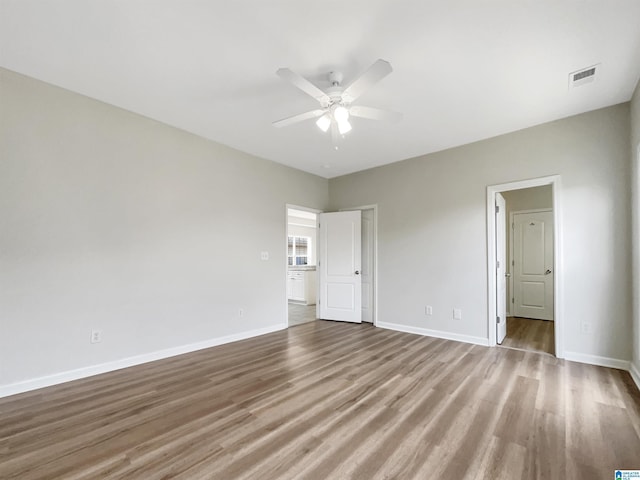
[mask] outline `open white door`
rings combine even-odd
[[[513,235],[514,261],[514,316],[534,319],[553,320],[554,300],[554,285],[553,264],[554,260],[553,243],[553,214],[550,210],[532,213],[520,213],[514,215]]]
[[[319,214],[319,229],[320,257],[319,264],[320,296],[320,319],[361,323],[361,211],[350,211]]]
[[[496,261],[496,305],[497,309],[496,328],[496,340],[498,344],[502,343],[506,335],[507,329],[506,306],[507,299],[506,262],[506,205],[505,200],[502,194],[496,192]]]

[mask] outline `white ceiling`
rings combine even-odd
[[[349,0],[206,0],[0,0],[0,66],[138,113],[235,148],[328,178],[452,147],[629,100],[640,75],[640,0],[451,0]],[[379,57],[389,61],[395,70],[355,103],[401,111],[405,117],[398,125],[353,118],[353,129],[334,152],[330,138],[309,121],[278,130],[270,122],[317,107],[313,100],[274,74],[279,67],[289,67],[323,88],[328,87],[327,71],[342,70],[347,85]],[[569,91],[568,73],[600,62],[598,81]]]

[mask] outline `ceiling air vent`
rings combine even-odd
[[[574,88],[595,81],[596,77],[596,74],[600,67],[600,63],[571,73],[569,75],[569,88]]]

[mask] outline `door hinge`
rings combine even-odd
[[[498,205],[496,205],[495,208],[495,212],[496,214],[499,213],[500,210]]]
[[[499,316],[496,316],[496,320],[497,324],[500,324],[501,323],[500,318]]]
[[[500,267],[500,261],[496,261],[496,268],[499,269]]]
[[[515,229],[515,225],[516,224],[512,223],[512,229]]]
[[[515,264],[513,259],[511,264],[512,264],[513,267]]]
[[[512,301],[513,304],[514,302],[514,298],[513,296],[511,301]]]

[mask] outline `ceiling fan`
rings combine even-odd
[[[362,75],[345,88],[341,86],[343,75],[339,72],[329,72],[329,79],[332,85],[325,92],[300,75],[287,68],[281,68],[275,73],[289,82],[319,102],[320,108],[272,122],[275,127],[283,127],[309,119],[318,118],[316,125],[324,132],[331,130],[332,143],[336,150],[339,136],[343,136],[353,129],[348,118],[355,117],[376,120],[399,121],[403,116],[397,112],[351,104],[371,87],[393,71],[390,63],[379,58],[375,63],[368,68]]]

